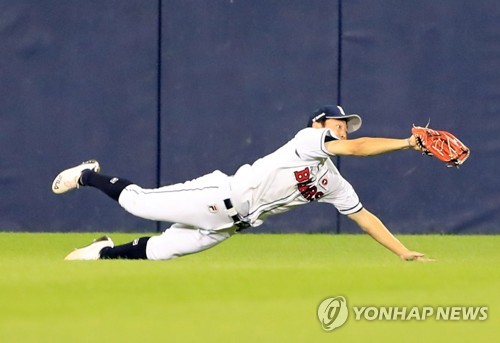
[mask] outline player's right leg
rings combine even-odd
[[[217,245],[229,238],[235,233],[231,230],[213,231],[195,228],[190,228],[180,224],[174,224],[162,234],[158,236],[154,236],[149,239],[146,249],[147,259],[152,260],[165,260],[174,259],[179,257],[204,251]]]
[[[160,260],[168,260],[203,251],[213,247],[219,244],[234,234],[234,231],[229,230],[223,231],[211,231],[200,229],[187,227],[180,224],[174,224],[171,228],[167,229],[162,235],[150,237],[143,237],[122,245],[115,246],[110,238],[105,236],[95,241],[91,244],[85,247],[75,250],[66,256],[65,260],[87,260],[110,259],[137,259]]]

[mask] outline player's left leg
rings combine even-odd
[[[116,201],[128,212],[138,217],[151,220],[179,223],[208,230],[216,230],[233,226],[234,221],[226,212],[227,208],[224,200],[230,197],[229,177],[220,171],[216,171],[187,182],[151,189],[146,189],[128,180],[116,177],[99,174],[100,168],[96,168],[98,165],[97,161],[89,161],[75,167],[64,170],[55,179],[52,188],[55,194],[61,194],[83,186],[89,186],[100,190]]]
[[[103,175],[87,170],[82,173],[80,184],[99,189],[118,202],[122,208],[133,215],[144,219],[167,222],[182,223],[189,227],[194,227],[209,230],[214,230],[231,227],[234,223],[232,218],[227,214],[224,199],[229,198],[229,178],[223,172],[217,171],[186,182],[150,189],[144,188],[127,180]]]
[[[62,194],[84,186],[92,186],[102,191],[113,199],[117,201],[122,190],[133,182],[112,176],[101,175],[99,162],[95,160],[88,160],[74,167],[64,170],[57,175],[52,184],[52,191],[56,194]]]

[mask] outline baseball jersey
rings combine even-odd
[[[237,211],[254,226],[259,226],[266,217],[285,212],[295,207],[314,201],[331,203],[342,214],[346,215],[354,213],[362,209],[362,205],[354,189],[341,175],[336,167],[330,159],[331,155],[327,151],[325,147],[325,140],[338,139],[329,129],[305,128],[297,133],[293,139],[274,152],[256,161],[252,164],[246,164],[239,168],[230,181],[231,193],[231,198]]]

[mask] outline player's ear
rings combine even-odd
[[[325,122],[321,122],[313,121],[311,127],[314,128],[324,128],[325,126]]]

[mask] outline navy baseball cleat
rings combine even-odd
[[[56,194],[61,194],[72,190],[80,187],[79,181],[81,174],[84,170],[91,170],[98,173],[100,172],[100,167],[98,161],[94,160],[86,161],[79,165],[65,170],[58,174],[54,180],[52,184],[52,191]]]

